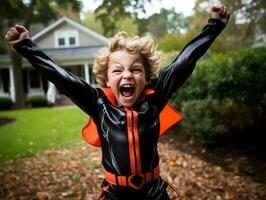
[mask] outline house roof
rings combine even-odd
[[[55,59],[58,61],[76,60],[80,59],[85,60],[90,60],[94,58],[95,58],[96,51],[97,52],[107,44],[108,40],[107,38],[91,30],[64,16],[30,38],[35,41],[41,38],[45,37],[45,36],[48,32],[52,31],[62,24],[63,23],[68,23],[89,36],[94,38],[99,41],[101,41],[101,44],[92,46],[66,47],[68,48],[57,48],[43,49],[44,53],[48,55],[50,58]],[[4,55],[0,55],[0,65],[10,64],[11,60],[10,61],[10,56],[7,54],[2,54]]]
[[[41,31],[31,37],[32,40],[35,41],[42,37],[47,33],[51,31],[57,27],[61,24],[65,22],[75,27],[86,34],[87,34],[92,37],[101,41],[104,43],[107,43],[109,39],[99,34],[94,31],[93,31],[82,25],[72,20],[65,16],[63,16],[63,17],[53,23]]]
[[[43,50],[45,54],[49,56],[50,58],[58,60],[77,59],[88,59],[95,58],[95,54],[102,48],[105,46],[90,46],[88,47],[77,47],[69,48],[45,49]],[[10,56],[6,54],[2,55],[0,55],[0,64],[3,63],[10,62]]]
[[[90,57],[95,57],[96,52],[102,48],[104,47],[102,46],[91,46],[89,47],[76,47],[70,48],[52,49],[45,49],[44,52],[49,56],[56,58],[60,58],[77,57],[83,58]]]

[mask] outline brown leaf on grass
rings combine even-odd
[[[50,200],[51,198],[50,194],[48,193],[50,192],[46,192],[42,191],[44,192],[37,192],[36,197],[38,200]]]

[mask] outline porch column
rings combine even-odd
[[[10,82],[10,86],[9,90],[10,94],[10,99],[11,97],[12,102],[15,102],[15,86],[14,77],[13,70],[13,66],[10,66],[9,69]]]
[[[84,66],[85,77],[85,81],[90,84],[90,80],[89,69],[89,64],[87,63],[85,63]]]
[[[47,94],[46,94],[48,102],[53,104],[55,103],[56,95],[56,88],[54,84],[48,81],[48,87]]]

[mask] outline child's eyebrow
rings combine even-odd
[[[123,65],[121,63],[114,61],[115,64],[118,64],[122,66],[123,68]]]
[[[129,68],[133,68],[132,67],[136,62],[139,58],[136,58],[131,64],[129,67]],[[113,62],[122,66],[124,69],[124,67],[120,62],[116,61]],[[139,63],[138,62],[138,64],[139,64]]]

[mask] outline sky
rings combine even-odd
[[[176,12],[181,12],[186,16],[192,15],[193,13],[193,9],[195,1],[195,0],[171,0],[152,0],[153,4],[147,3],[147,5],[145,5],[147,16],[143,15],[140,15],[140,17],[147,17],[155,13],[158,13],[160,9],[160,8],[164,8],[169,9],[173,7],[174,7]],[[91,10],[93,10],[99,6],[101,2],[101,0],[82,0],[84,5],[84,11]]]

